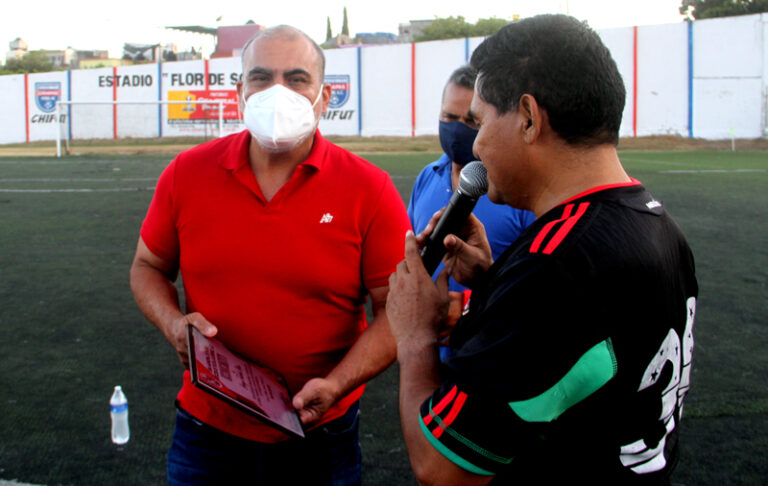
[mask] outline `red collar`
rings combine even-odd
[[[225,152],[221,153],[218,162],[222,168],[234,171],[249,163],[249,147],[251,139],[250,133],[246,129],[241,132],[233,135],[236,139]],[[329,143],[321,134],[318,128],[315,133],[312,148],[308,156],[299,166],[311,166],[320,171],[325,164],[326,158],[326,154]]]
[[[627,187],[641,185],[640,181],[634,178],[630,178],[630,182],[622,183],[609,184],[600,186],[593,187],[562,202],[557,205],[558,206],[571,202],[575,200],[594,193],[606,190],[622,187]]]

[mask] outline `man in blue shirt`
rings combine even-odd
[[[473,154],[473,144],[478,131],[473,117],[469,114],[477,73],[471,66],[465,65],[454,71],[449,78],[443,91],[439,121],[439,137],[444,154],[436,161],[426,166],[416,179],[409,202],[408,213],[413,230],[417,234],[424,230],[435,212],[446,206],[458,185],[459,175],[464,165],[476,159]],[[485,194],[478,201],[472,213],[484,224],[494,260],[536,219],[532,212],[516,209],[510,206],[493,204]],[[449,284],[452,310],[449,314],[456,319],[468,302],[470,290],[450,277]],[[443,333],[444,339],[440,347],[440,356],[444,361],[450,353],[446,336],[455,321],[452,317]],[[434,279],[444,268],[442,261],[433,274]]]
[[[417,235],[425,228],[435,212],[447,205],[458,184],[460,170],[469,162],[475,160],[472,147],[478,131],[474,121],[468,113],[473,96],[476,72],[471,66],[465,65],[454,71],[450,77],[443,91],[439,124],[439,131],[441,146],[445,153],[436,161],[426,166],[421,172],[415,182],[408,207],[408,214],[414,231]],[[509,206],[493,204],[485,194],[478,201],[473,212],[484,225],[491,248],[494,260],[535,220],[533,212],[516,209]],[[462,293],[466,288],[450,278],[449,290]],[[445,266],[441,262],[432,276],[435,278]]]

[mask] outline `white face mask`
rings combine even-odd
[[[318,121],[315,117],[314,108],[322,94],[322,86],[315,101],[311,104],[306,97],[280,84],[276,84],[265,90],[254,93],[244,100],[245,108],[243,117],[245,125],[251,134],[262,147],[275,152],[282,152],[290,150],[297,146],[315,131]]]

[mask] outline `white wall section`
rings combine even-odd
[[[607,29],[598,32],[616,61],[628,92],[620,136],[676,135],[715,139],[764,137],[768,131],[766,99],[768,91],[768,13],[674,24]],[[243,130],[235,86],[241,75],[241,58],[222,58],[205,61],[191,61],[21,75],[0,76],[0,144],[55,139],[57,125],[63,137],[77,139],[205,135],[218,135],[218,101],[224,100],[224,134]],[[319,123],[322,132],[329,135],[402,136],[437,134],[442,89],[452,70],[464,64],[483,38],[472,38],[418,43],[344,48],[326,51],[326,82],[332,86],[331,106]],[[154,104],[90,104],[60,105],[61,117],[55,121],[55,104],[60,101],[98,102],[150,102]],[[211,101],[204,104],[155,105],[155,101]]]

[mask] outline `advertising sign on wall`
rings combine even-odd
[[[173,125],[198,125],[208,123],[212,120],[219,120],[219,103],[224,102],[222,109],[222,116],[225,123],[239,123],[240,115],[236,90],[212,90],[178,90],[168,91],[168,101],[211,101],[207,103],[171,104],[168,107],[168,124]]]
[[[327,67],[323,82],[331,86],[331,98],[326,112],[320,117],[319,126],[322,133],[328,135],[359,135],[359,104],[358,49],[335,49],[326,52]]]
[[[57,129],[61,130],[61,126],[67,124],[67,116],[65,112],[61,113],[57,121],[55,110],[58,102],[66,99],[67,85],[67,72],[55,72],[53,73],[37,73],[28,75],[28,105],[27,121],[30,141],[43,140],[51,140],[55,138]]]

